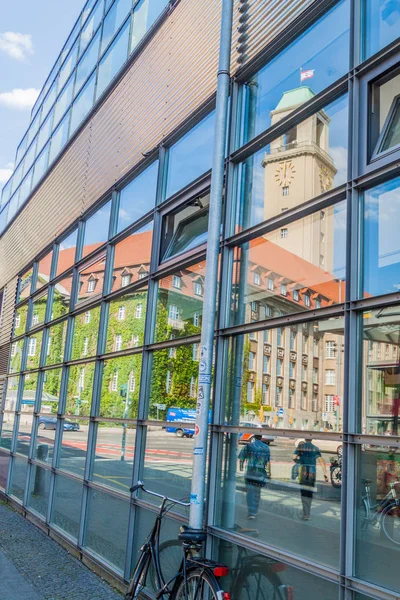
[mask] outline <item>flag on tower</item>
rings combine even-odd
[[[312,78],[314,75],[314,69],[310,70],[302,71],[304,70],[300,69],[300,74],[301,82],[302,82],[307,79]]]

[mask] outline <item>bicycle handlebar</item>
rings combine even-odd
[[[144,483],[142,481],[138,481],[134,486],[130,488],[131,493],[133,493],[140,489],[146,493],[162,499],[170,501],[174,503],[182,506],[189,507],[191,503],[186,503],[179,500],[174,499],[152,491],[147,489],[144,487]]]

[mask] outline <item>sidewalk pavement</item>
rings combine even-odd
[[[89,569],[36,527],[9,507],[0,503],[0,600],[19,600],[23,598],[27,600],[121,600],[122,596]]]

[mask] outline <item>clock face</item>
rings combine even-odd
[[[291,161],[285,161],[280,163],[275,172],[275,177],[277,184],[283,187],[289,186],[293,179],[296,172],[295,168]]]
[[[321,188],[323,192],[330,190],[332,187],[332,179],[331,175],[329,171],[326,166],[321,166],[320,168],[319,179],[320,177]]]

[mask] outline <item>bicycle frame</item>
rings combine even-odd
[[[371,504],[371,491],[369,483],[364,484],[365,488],[365,493],[360,497],[363,503],[366,511],[366,519],[367,523],[380,523],[385,508],[394,501],[398,501],[395,486],[400,484],[399,480],[394,482],[390,483],[390,488],[388,492],[383,499],[379,502],[375,504]],[[380,509],[378,513],[378,509]]]

